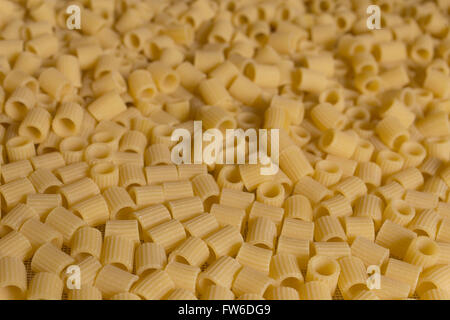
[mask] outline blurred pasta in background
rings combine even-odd
[[[450,1],[392,0],[93,0],[0,0],[0,162],[1,166],[0,263],[0,299],[99,300],[181,299],[302,300],[450,299]],[[252,129],[279,129],[279,141],[268,145],[269,156],[279,150],[279,169],[275,175],[261,175],[264,164],[214,162],[174,164],[172,151],[177,142],[170,138],[176,129],[186,129],[194,140],[194,121],[202,121],[203,130]],[[214,142],[192,145],[192,152],[209,150]],[[368,19],[379,18],[380,28],[368,28]],[[366,12],[371,4],[380,11],[376,17]],[[245,160],[252,155],[246,147]],[[67,12],[69,6],[81,9]]]

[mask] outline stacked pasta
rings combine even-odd
[[[331,299],[341,295],[346,299],[450,299],[450,36],[449,27],[450,1],[362,0],[196,0],[192,1],[96,0],[0,0],[0,134],[1,144],[0,299]],[[172,132],[181,127],[193,133],[194,120],[201,120],[205,129],[279,129],[279,153],[279,171],[273,176],[259,174],[263,164],[173,164],[171,158]],[[366,8],[373,3],[381,8],[381,30],[368,30]],[[81,30],[69,30],[66,25],[68,5],[81,7]],[[78,273],[79,289],[68,285]]]

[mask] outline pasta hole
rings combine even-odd
[[[298,278],[294,277],[287,277],[289,278],[285,278],[281,283],[280,286],[284,286],[289,287],[296,289],[297,289],[301,286],[302,282]]]
[[[122,263],[115,262],[117,263],[111,263],[111,265],[116,267],[125,271],[128,271],[127,267]]]
[[[366,290],[367,288],[367,286],[365,284],[359,283],[357,284],[356,284],[351,287],[350,287],[348,291],[350,296],[354,296],[361,292],[362,290]]]
[[[290,13],[289,9],[285,8],[282,10],[281,19],[286,21],[289,20],[290,20]]]
[[[15,101],[10,103],[11,106],[12,107],[7,109],[9,116],[14,119],[23,119],[26,115],[28,111],[28,108],[22,102],[18,101]]]
[[[228,3],[227,8],[228,11],[232,12],[236,10],[236,4],[232,1]]]
[[[244,70],[244,75],[253,81],[255,78],[255,67],[254,65],[249,63],[250,64],[247,64]]]
[[[273,249],[270,245],[263,243],[254,243],[253,245],[260,248],[265,249],[271,250]]]
[[[343,238],[339,237],[333,237],[329,239],[328,238],[327,242],[345,242],[345,240]]]
[[[417,54],[420,58],[424,60],[428,60],[430,58],[430,54],[427,50],[423,49],[419,49],[418,51],[417,49]]]
[[[329,213],[328,209],[322,206],[323,207],[320,207],[316,210],[316,214],[315,215],[316,219],[321,217],[324,216],[329,215]]]
[[[136,34],[130,34],[129,39],[130,44],[133,48],[137,49],[141,46],[141,42],[139,38]]]
[[[322,146],[326,147],[330,145],[331,145],[335,138],[335,132],[333,130],[329,130],[322,135],[322,139],[321,140]]]
[[[60,118],[58,121],[59,125],[57,127],[58,132],[59,130],[63,131],[67,135],[75,133],[76,129],[76,125],[75,124],[71,119],[65,118]]]
[[[172,88],[176,87],[178,83],[176,75],[170,74],[166,76],[163,82],[163,86],[166,88]]]
[[[33,126],[28,126],[22,129],[24,130],[23,134],[33,139],[38,140],[42,138],[42,134],[40,130]]]
[[[393,144],[394,148],[397,149],[405,142],[409,139],[408,138],[406,135],[400,135],[394,139]]]
[[[333,275],[336,271],[336,267],[334,264],[330,263],[327,261],[320,261],[318,265],[317,265],[315,269],[317,273],[323,276],[329,276]]]
[[[213,38],[216,43],[226,43],[226,41],[223,37],[219,35],[215,35]]]
[[[329,11],[330,7],[330,3],[329,5],[328,1],[321,1],[319,6],[321,11],[324,12],[325,12]]]
[[[379,91],[380,87],[380,83],[376,80],[370,80],[365,84],[365,88],[369,91],[371,92],[375,92]]]
[[[418,238],[417,241],[417,248],[422,255],[430,256],[434,255],[438,253],[438,248],[436,244],[431,240],[427,238]]]
[[[255,39],[258,43],[263,44],[267,42],[267,36],[265,34],[261,33],[257,33],[254,37],[255,37]]]
[[[224,120],[223,122],[219,124],[218,129],[223,132],[227,129],[233,129],[235,128],[235,124],[234,121],[230,120]]]
[[[186,23],[190,24],[192,27],[195,27],[195,20],[192,18],[194,17],[188,16],[185,18]]]
[[[337,24],[338,28],[342,30],[346,28],[347,26],[347,22],[344,18],[340,17],[337,20]]]
[[[239,22],[239,24],[244,25],[249,23],[249,19],[244,15],[240,15],[238,20]]]
[[[264,10],[260,8],[258,10],[258,19],[261,20],[266,20],[266,14]]]
[[[340,97],[338,93],[335,91],[331,91],[327,96],[325,100],[325,102],[327,102],[333,105],[336,105],[339,101],[340,100],[339,97]]]
[[[59,187],[57,186],[52,186],[48,187],[47,189],[45,189],[44,193],[47,194],[57,194],[59,190]]]
[[[24,295],[22,291],[22,290],[15,286],[6,286],[1,288],[0,289],[0,300],[20,300],[24,299]]]
[[[226,176],[226,180],[231,183],[239,183],[241,179],[240,174],[237,167],[236,167],[231,170],[227,171]]]
[[[148,88],[144,90],[141,93],[141,97],[145,99],[149,99],[153,97],[155,94],[155,92],[153,88]]]
[[[175,260],[175,262],[177,262],[188,265],[190,264],[185,258],[179,255],[176,255]]]
[[[419,229],[413,229],[413,230],[417,235],[418,236],[423,236],[430,237],[430,236],[425,230]]]
[[[434,289],[438,289],[438,288],[435,284],[430,281],[424,281],[417,285],[416,292],[420,293],[424,293],[427,291]]]
[[[361,72],[362,73],[372,74],[375,73],[375,68],[371,65],[366,65],[362,67]]]
[[[129,218],[130,214],[134,212],[133,208],[129,207],[125,207],[121,209],[116,213],[116,219],[119,220],[127,220]]]
[[[355,55],[359,53],[364,53],[366,50],[364,45],[360,44],[359,44],[355,46],[354,49],[354,53]]]

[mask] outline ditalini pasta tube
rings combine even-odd
[[[17,258],[13,257],[4,257],[0,259],[0,298],[3,300],[21,300],[26,297],[27,283],[27,275],[26,271],[25,266],[21,260]]]
[[[30,285],[27,298],[30,300],[61,300],[63,291],[63,283],[59,277],[56,274],[47,272],[37,272],[31,281]]]
[[[122,269],[112,265],[106,265],[99,271],[95,281],[95,287],[99,289],[104,297],[108,298],[116,294],[124,292],[128,292],[136,281],[138,280],[138,276],[132,274]]]

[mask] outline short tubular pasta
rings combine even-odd
[[[334,259],[330,257],[317,255],[309,259],[306,277],[306,282],[315,281],[321,281],[327,285],[330,291],[330,295],[334,295],[337,285],[340,272],[340,266],[338,262]]]
[[[261,295],[264,295],[269,286],[273,283],[272,279],[260,272],[249,267],[244,266],[237,275],[232,287],[233,292],[237,295],[241,295],[245,293],[253,293]]]
[[[166,266],[165,271],[167,272],[174,283],[176,288],[184,289],[194,293],[196,288],[196,284],[198,275],[201,271],[199,267],[197,267],[177,262],[171,262]]]
[[[0,295],[2,298],[2,300],[15,300],[24,299],[26,295],[27,284],[26,271],[25,266],[22,261],[17,258],[11,257],[4,257],[0,259],[0,264],[1,268],[0,277]]]
[[[439,256],[439,246],[432,240],[424,236],[419,236],[411,241],[411,242],[405,253],[404,260],[406,262],[420,266],[424,268],[424,269],[435,265]]]
[[[329,241],[333,242],[340,241],[346,241],[346,236],[344,231],[337,217],[329,216],[324,216],[316,220],[315,228],[314,233],[314,241]]]
[[[89,225],[94,227],[103,224],[107,221],[110,216],[108,205],[105,199],[102,195],[96,195],[78,203],[71,208],[74,213],[79,216]]]
[[[233,256],[237,253],[243,241],[242,236],[237,228],[232,226],[226,226],[221,229],[215,232],[206,238],[205,237],[205,241],[211,250],[213,255],[218,258],[224,255],[228,255]]]
[[[173,251],[169,257],[169,261],[173,261],[182,263],[186,263],[193,266],[199,267],[205,263],[208,259],[210,254],[208,247],[204,241],[199,238],[195,237],[190,237],[177,248]]]
[[[312,221],[313,213],[312,209],[311,204],[308,198],[302,195],[294,195],[289,197],[285,200],[284,207],[286,218],[292,218],[301,219],[307,221]]]
[[[153,241],[163,246],[166,252],[170,252],[186,238],[186,233],[182,224],[178,221],[174,219],[165,222],[160,224],[148,230],[148,234]]]
[[[34,272],[51,272],[60,275],[63,270],[72,263],[75,262],[73,258],[56,247],[50,243],[46,243],[39,248],[35,253],[31,262],[31,267]]]
[[[341,270],[340,276],[338,281],[338,285],[344,297],[351,299],[361,292],[363,290],[367,288],[366,283],[367,276],[366,269],[362,260],[356,257],[344,257],[338,260]]]
[[[168,295],[171,290],[175,288],[175,283],[171,279],[169,275],[166,271],[158,270],[154,272],[139,280],[132,288],[131,292],[147,300],[154,300],[161,299]]]
[[[243,243],[238,252],[236,256],[236,260],[243,266],[247,266],[259,271],[267,275],[269,274],[270,267],[270,263],[272,256],[272,251],[267,249],[257,247],[247,243]]]
[[[66,209],[62,207],[57,207],[48,214],[46,218],[45,223],[50,226],[57,231],[62,234],[63,238],[63,242],[66,246],[71,244],[71,240],[74,234],[80,227],[84,226],[85,222],[80,218]]]
[[[48,272],[38,272],[33,278],[30,284],[27,298],[31,300],[61,300],[63,291],[63,284],[60,278],[56,274]]]
[[[103,196],[108,205],[111,217],[117,219],[124,219],[132,212],[135,207],[135,203],[134,202],[128,193],[125,189],[121,187],[114,186],[107,189],[103,192]]]
[[[96,258],[96,260],[100,258],[102,246],[103,242],[101,232],[94,228],[85,226],[78,229],[73,235],[71,242],[71,256],[80,262],[83,258],[91,256]]]
[[[272,257],[270,268],[270,276],[275,280],[274,282],[278,285],[292,288],[296,290],[299,290],[304,282],[303,276],[300,270],[300,267],[297,260],[295,256],[291,254],[286,254],[280,253]]]
[[[52,122],[52,128],[55,133],[61,137],[65,137],[75,135],[80,131],[81,125],[83,120],[84,114],[83,110],[79,104],[73,102],[69,102],[64,104],[59,107],[55,116]]]
[[[114,235],[105,237],[104,243],[102,248],[101,261],[104,265],[110,264],[118,267],[129,272],[133,269],[134,257],[134,251],[135,243],[128,238]]]
[[[235,227],[242,232],[244,225],[244,221],[246,217],[246,213],[244,209],[236,208],[218,204],[213,204],[210,209],[210,213],[215,216],[220,226],[230,225]]]
[[[144,276],[148,274],[157,269],[161,269],[165,266],[167,262],[167,258],[163,247],[156,243],[145,243],[140,245],[136,248],[135,255],[135,261],[136,273],[140,276]]]
[[[104,297],[108,298],[116,294],[123,292],[128,292],[136,281],[138,280],[138,276],[132,274],[119,268],[112,265],[105,265],[98,273],[95,282],[95,287],[99,289]]]

